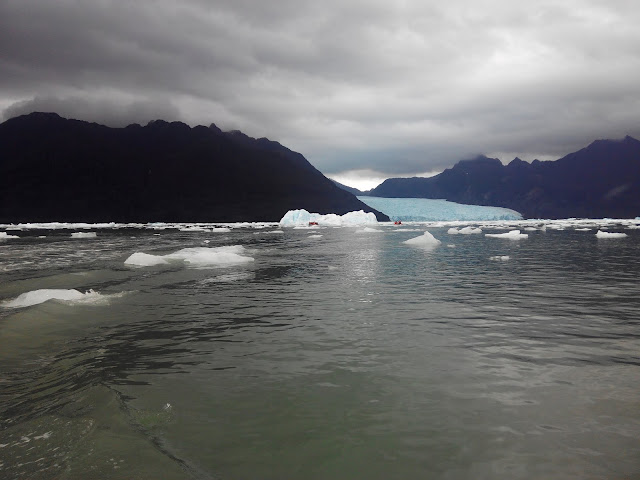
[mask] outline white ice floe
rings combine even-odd
[[[499,256],[495,256],[489,257],[490,260],[497,261],[506,261],[510,259],[511,258],[507,255],[497,255]]]
[[[0,232],[0,240],[15,239],[19,238],[19,236],[7,234],[6,232]]]
[[[90,290],[84,293],[74,289],[40,289],[20,294],[17,298],[5,302],[1,305],[8,308],[15,308],[26,307],[42,303],[51,300],[59,300],[73,302],[91,303],[104,297],[97,292]]]
[[[582,228],[575,228],[575,231],[591,231],[591,228],[587,228],[586,227]]]
[[[254,261],[254,258],[244,255],[246,249],[240,245],[232,245],[234,246],[212,247],[200,247],[186,248],[170,254],[164,255],[158,255],[146,254],[142,252],[137,252],[128,257],[124,263],[131,266],[140,266],[144,267],[171,263],[174,262],[183,262],[190,266],[199,267],[224,267],[245,264]]]
[[[268,231],[263,233],[270,234],[282,234],[285,232],[281,230],[271,230],[273,231]]]
[[[310,222],[316,222],[321,226],[350,226],[373,225],[378,223],[374,214],[370,212],[358,211],[349,212],[341,216],[334,214],[323,215],[316,213],[310,213],[302,208],[297,210],[291,210],[286,213],[280,221],[280,226],[285,227],[293,227],[308,226]]]
[[[604,239],[621,238],[627,237],[627,233],[617,232],[605,232],[601,230],[598,230],[597,234],[596,232],[596,237],[600,239]]]
[[[322,237],[324,235],[318,234],[312,234],[314,235],[310,235],[306,238],[314,239],[317,239]]]
[[[86,238],[93,238],[97,237],[97,236],[96,232],[73,232],[75,233],[71,233],[71,238],[77,238],[75,239]]]
[[[518,240],[528,238],[528,234],[523,234],[518,230],[512,230],[510,231],[505,233],[495,234],[485,234],[486,237],[500,238],[505,239],[514,240]]]
[[[436,239],[429,231],[425,231],[423,235],[416,237],[410,239],[403,242],[405,244],[422,247],[434,247],[440,244],[440,240]]]
[[[369,227],[365,227],[362,229],[357,230],[357,233],[368,233],[383,232],[383,230]]]
[[[140,266],[152,266],[170,263],[162,256],[158,256],[141,252],[136,252],[127,258],[124,263],[127,265]]]

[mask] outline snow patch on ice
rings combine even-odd
[[[621,233],[615,232],[605,232],[601,230],[598,230],[597,234],[596,232],[596,237],[602,239],[622,238],[627,237],[626,233],[619,232]]]
[[[158,255],[146,254],[142,252],[136,252],[126,259],[124,263],[127,265],[144,267],[165,264],[173,262],[184,262],[190,266],[199,267],[222,267],[238,265],[253,262],[254,258],[245,255],[246,249],[240,245],[232,245],[234,246],[212,247],[200,247],[186,248],[167,255]]]
[[[316,222],[321,226],[349,226],[374,225],[378,223],[374,214],[370,212],[365,213],[364,210],[349,212],[341,216],[334,214],[323,215],[316,213],[310,213],[302,208],[297,210],[289,210],[280,221],[280,226],[285,227],[301,227],[308,226],[310,222]]]
[[[518,230],[512,230],[510,231],[505,233],[495,234],[485,234],[486,237],[500,238],[505,239],[514,240],[518,240],[528,238],[528,234],[523,234]]]

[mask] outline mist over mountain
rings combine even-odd
[[[191,127],[179,122],[154,121],[145,126],[134,124],[124,128],[111,128],[94,123],[65,119],[54,113],[33,113],[8,120],[0,125],[0,222],[59,221],[117,221],[121,222],[190,221],[226,222],[243,221],[278,221],[288,210],[302,208],[313,212],[342,214],[355,210],[373,211],[381,221],[389,218],[359,201],[351,194],[339,188],[310,164],[302,155],[266,138],[254,139],[238,131],[222,132],[216,125]]]
[[[404,198],[408,197],[442,199],[460,203],[511,208],[519,212],[526,218],[548,218],[552,219],[576,217],[585,218],[632,218],[640,215],[640,141],[628,136],[621,140],[597,140],[585,148],[557,160],[543,162],[535,160],[531,163],[516,158],[505,166],[497,159],[480,156],[474,159],[461,161],[437,175],[429,178],[390,178],[369,192],[370,196]]]

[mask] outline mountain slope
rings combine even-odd
[[[191,128],[183,123],[158,120],[143,127],[135,124],[124,128],[110,128],[93,123],[64,119],[53,113],[33,113],[0,123],[0,222],[37,221],[108,221],[137,222],[162,221],[277,221],[290,209],[302,208],[321,213],[344,213],[355,210],[373,211],[382,221],[386,218],[336,186],[311,165],[303,156],[267,139],[254,139],[239,132],[222,133],[216,126]]]
[[[630,218],[640,215],[640,141],[628,136],[621,140],[597,140],[587,147],[553,162],[534,161],[530,164],[517,158],[505,166],[498,160],[481,156],[471,160],[462,161],[438,175],[428,178],[395,178],[387,180],[370,192],[371,196],[398,197],[438,198],[461,203],[504,207],[517,210],[527,218],[566,218],[571,217],[598,218],[605,217]]]
[[[359,196],[364,195],[364,192],[354,187],[352,187],[348,186],[336,181],[337,180],[332,180],[336,186],[354,195]]]

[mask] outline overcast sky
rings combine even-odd
[[[115,0],[0,0],[0,109],[2,120],[30,111],[56,111],[62,115],[118,126],[160,118],[183,121],[191,125],[216,123],[222,130],[239,129],[253,137],[268,137],[304,154],[321,172],[362,188],[386,177],[436,173],[461,159],[483,153],[507,162],[517,155],[526,160],[558,158],[599,138],[640,137],[640,3],[636,0],[524,0],[320,0],[181,0],[129,1]],[[357,179],[369,179],[369,184],[357,183]]]

